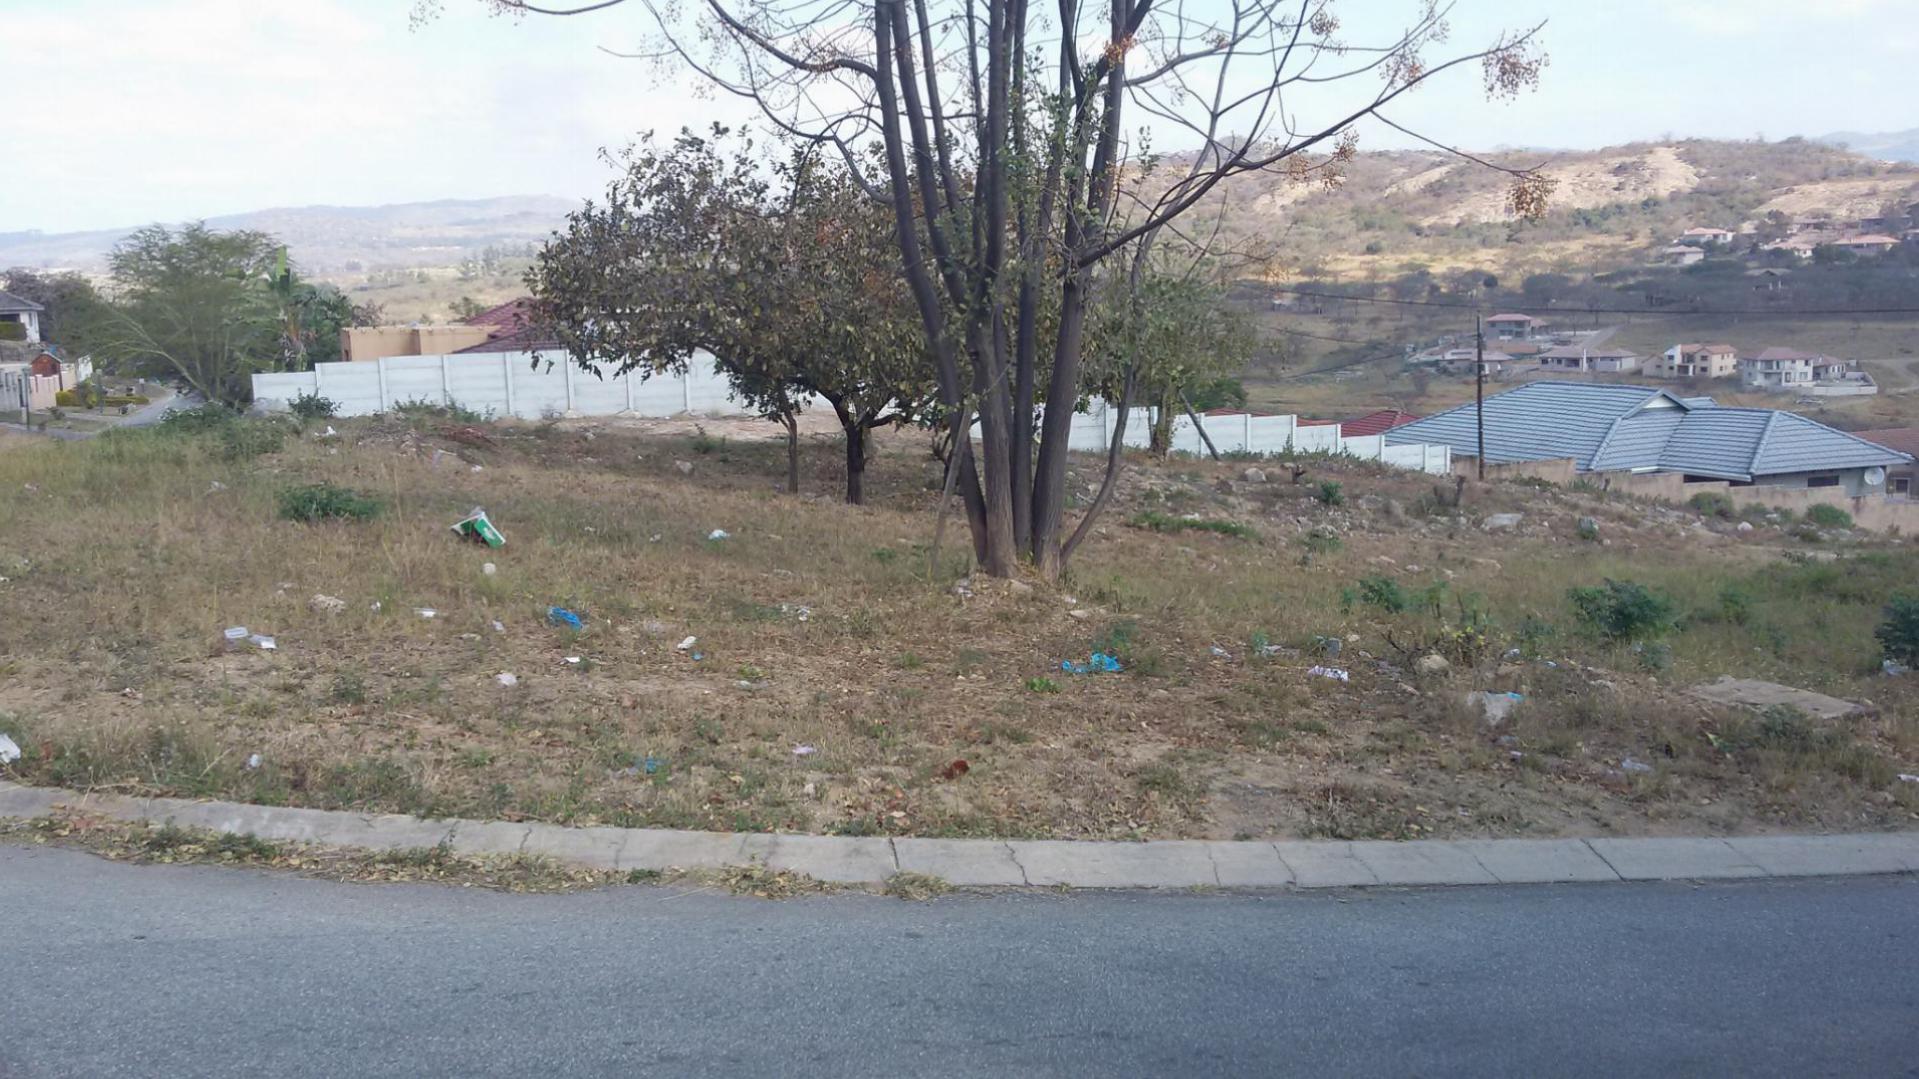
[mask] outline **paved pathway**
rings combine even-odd
[[[668,887],[626,887],[563,895],[514,895],[432,885],[347,885],[252,870],[112,863],[73,850],[0,847],[0,1076],[200,1076],[883,1076],[1862,1076],[1912,1075],[1919,1062],[1919,878],[1348,891],[1200,896],[1147,892],[955,894],[926,904],[847,894],[776,903]]]
[[[460,854],[539,853],[567,863],[599,869],[690,869],[759,863],[833,882],[876,884],[901,871],[931,874],[959,886],[1068,886],[1080,888],[1315,888],[1383,885],[1471,885],[1919,873],[1919,831],[1899,833],[1721,838],[1637,838],[1387,841],[1155,841],[1146,843],[855,838],[802,835],[737,834],[416,818],[172,799],[133,799],[0,784],[0,817],[40,817],[63,803],[122,819],[156,820],[271,839],[382,849],[446,845]]]

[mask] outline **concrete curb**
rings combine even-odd
[[[1026,841],[859,838],[806,835],[737,834],[420,818],[163,798],[139,799],[0,783],[0,818],[39,818],[61,806],[128,821],[156,821],[270,839],[369,849],[446,846],[462,854],[537,853],[568,864],[603,870],[712,868],[757,863],[836,883],[879,884],[900,871],[933,875],[959,886],[1064,886],[1078,888],[1233,888],[1256,889],[1676,880],[1919,873],[1919,832],[1725,838],[1645,838],[1376,841]]]

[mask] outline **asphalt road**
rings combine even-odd
[[[431,886],[341,885],[251,871],[113,864],[70,851],[0,846],[0,1076],[953,1075],[1646,1075],[1919,1076],[1919,878],[1864,878],[1713,885],[1533,886],[1259,896],[1097,893],[952,896],[925,905],[859,895],[773,903],[667,888],[623,888],[576,895],[516,896]]]

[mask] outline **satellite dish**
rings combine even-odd
[[[1867,485],[1876,486],[1883,484],[1886,477],[1886,470],[1882,467],[1875,466],[1865,469],[1863,479]]]

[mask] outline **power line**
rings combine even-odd
[[[1503,309],[1511,312],[1529,314],[1540,312],[1556,315],[1598,315],[1621,314],[1789,317],[1901,314],[1919,315],[1919,307],[1805,309],[1789,311],[1771,310],[1715,310],[1699,308],[1529,308],[1516,306]],[[1313,291],[1280,288],[1271,290],[1278,294],[1329,300],[1480,311],[1487,305],[1451,301],[1415,300],[1364,296],[1351,296]]]

